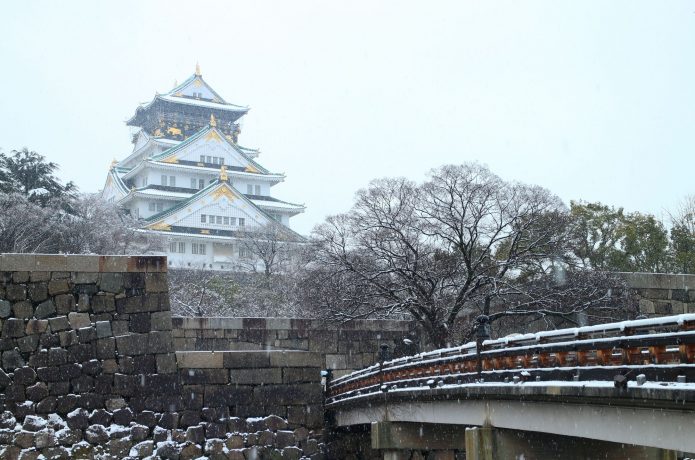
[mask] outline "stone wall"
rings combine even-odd
[[[273,455],[277,458],[321,458],[317,442],[305,427],[320,427],[323,418],[320,356],[307,352],[247,353],[174,353],[165,257],[80,256],[2,254],[0,258],[0,459],[68,458],[94,458],[113,459],[149,457],[191,459],[204,454],[210,458],[246,458]]]
[[[2,358],[0,408],[9,410],[21,418],[29,413],[67,413],[77,408],[92,410],[128,405],[137,410],[162,410],[169,405],[168,397],[176,390],[177,371],[172,338],[166,275],[166,260],[162,258],[26,255],[6,255],[0,256],[0,347]]]
[[[618,273],[626,282],[635,301],[639,302],[639,311],[646,316],[662,316],[689,313],[695,313],[695,275],[683,274],[636,273]]]
[[[173,333],[175,348],[179,350],[203,351],[254,350],[295,350],[306,351],[320,355],[322,368],[334,370],[334,378],[354,370],[365,367],[377,362],[380,345],[386,343],[395,354],[401,352],[403,347],[403,339],[415,330],[413,322],[390,320],[357,320],[337,325],[333,325],[317,320],[282,318],[205,318],[173,317]]]
[[[290,427],[320,428],[323,424],[323,391],[320,372],[322,363],[320,354],[300,351],[221,351],[176,352],[185,409],[180,415],[180,426],[196,425],[200,419],[200,410],[204,407],[218,407],[226,417],[230,415],[245,418],[274,414],[287,419]]]

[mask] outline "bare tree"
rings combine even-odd
[[[219,316],[234,316],[237,312],[233,304],[233,299],[238,287],[221,272],[197,268],[195,269],[170,269],[168,278],[170,286],[169,290],[172,312],[177,315],[198,317]]]
[[[0,246],[0,252],[12,253],[55,252],[56,246],[56,230],[60,223],[57,212],[51,208],[45,208],[31,202],[25,195],[0,193]]]
[[[0,194],[0,205],[3,211],[0,215],[0,252],[88,253],[111,254],[144,254],[160,251],[163,246],[163,240],[156,236],[138,230],[138,224],[128,217],[120,214],[114,206],[93,195],[55,198],[48,202],[46,206],[30,201],[27,196],[19,194]]]
[[[313,288],[325,314],[343,320],[359,317],[406,315],[419,322],[435,345],[444,346],[452,340],[452,330],[461,316],[482,313],[497,321],[504,317],[547,317],[552,315],[569,319],[580,310],[588,311],[597,304],[607,304],[606,292],[582,291],[586,296],[581,303],[559,309],[560,297],[551,302],[548,293],[538,286],[552,287],[551,292],[567,290],[568,284],[552,283],[553,268],[561,265],[567,270],[572,269],[567,262],[568,214],[560,199],[541,187],[505,182],[484,167],[476,164],[458,166],[446,166],[432,171],[429,180],[419,185],[404,179],[383,179],[372,182],[368,188],[357,193],[356,202],[350,212],[329,218],[315,229],[312,249],[313,259],[310,265],[320,280]],[[324,284],[337,292],[333,295],[320,289]]]
[[[60,246],[62,252],[75,253],[122,254],[147,254],[163,250],[165,241],[162,237],[139,229],[140,225],[135,219],[121,212],[110,203],[106,202],[97,195],[82,195],[72,202],[72,212],[64,215],[62,219],[63,229],[60,233]]]
[[[685,198],[674,212],[669,213],[671,222],[670,239],[670,250],[673,261],[673,268],[680,273],[695,273],[695,195],[690,195]]]
[[[244,255],[237,263],[240,269],[252,272],[261,272],[268,278],[275,274],[288,270],[299,247],[304,242],[299,236],[280,223],[272,222],[259,228],[249,229],[241,234],[239,245]]]
[[[169,270],[169,290],[172,311],[175,315],[204,317],[217,316],[278,317],[289,317],[304,316],[303,299],[297,295],[302,291],[296,289],[297,274],[293,272],[272,275],[268,278],[260,273],[217,271],[206,269],[183,269],[175,268]]]

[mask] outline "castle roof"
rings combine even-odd
[[[249,111],[249,107],[232,104],[227,102],[205,81],[197,68],[195,73],[187,79],[181,84],[164,94],[156,94],[152,100],[137,107],[136,112],[126,123],[128,125],[137,125],[139,114],[158,104],[167,103],[186,106],[191,106],[219,111],[229,113],[236,119],[244,115]]]
[[[175,225],[166,222],[167,218],[175,216],[178,211],[190,207],[194,207],[196,203],[209,196],[213,200],[222,197],[232,200],[238,199],[248,206],[264,218],[268,223],[275,223],[274,219],[263,209],[251,199],[234,188],[227,179],[217,179],[206,187],[191,195],[190,197],[179,202],[171,208],[145,219],[146,224],[145,227],[152,230],[162,230],[171,231]],[[304,241],[304,237],[295,232],[282,224],[278,224],[288,236],[298,241]],[[190,227],[190,230],[183,233],[208,234],[216,229],[202,229],[198,227]],[[221,232],[230,232],[230,237],[234,231],[217,230],[216,232],[223,236]],[[276,201],[279,203],[285,203],[278,200]]]

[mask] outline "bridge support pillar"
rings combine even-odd
[[[519,458],[521,454],[525,460],[547,460],[554,459],[581,460],[598,456],[602,458],[621,459],[638,458],[648,460],[676,460],[678,454],[674,451],[655,448],[550,434],[500,429],[487,426],[468,428],[465,433],[466,455],[466,460],[491,460],[505,458]]]

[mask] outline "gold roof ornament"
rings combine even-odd
[[[110,169],[111,169],[115,168],[118,163],[118,161],[114,158],[111,163],[110,165]]]
[[[222,165],[220,170],[220,174],[219,177],[220,181],[226,181],[228,180],[228,176],[227,172],[226,167],[225,165]]]
[[[210,119],[209,126],[212,127],[216,127],[217,125],[216,118],[215,120],[214,114],[212,114],[210,115]]]
[[[198,76],[202,76],[199,64],[200,63],[196,62],[195,75]]]

